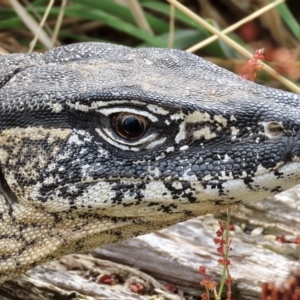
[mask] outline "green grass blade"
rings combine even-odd
[[[76,3],[84,5],[93,9],[99,9],[109,14],[117,17],[124,21],[131,23],[135,25],[136,23],[129,8],[125,6],[116,3],[110,0],[76,0]],[[163,33],[168,31],[169,26],[167,22],[156,17],[148,13],[145,13],[145,16],[149,24],[153,31],[159,33],[157,34]]]
[[[141,3],[143,8],[144,7],[152,10],[153,11],[160,13],[168,17],[169,17],[170,11],[170,6],[167,4],[150,0],[151,1],[146,1],[142,3]],[[192,20],[187,16],[180,11],[179,12],[176,8],[175,12],[175,16],[176,20],[183,22],[183,23],[199,30],[205,31],[207,32],[203,27],[193,20]]]
[[[91,8],[87,6],[78,4],[74,4],[67,7],[65,12],[65,16],[69,17],[73,17],[84,20],[97,21],[103,23],[108,26],[135,38],[147,43],[153,47],[167,47],[167,41],[164,41],[159,38],[148,33],[139,28],[134,25],[124,21],[113,15],[107,13],[99,9],[95,8]],[[51,15],[59,13],[59,8],[54,7],[51,11]],[[36,9],[39,13],[43,13],[45,9],[44,7],[36,7]]]
[[[280,15],[283,20],[290,30],[292,32],[299,42],[300,42],[300,26],[296,19],[295,19],[293,15],[290,11],[288,7],[285,3],[281,3],[283,4],[279,4],[276,8]],[[274,0],[270,0],[270,2],[274,2]]]
[[[0,28],[1,30],[6,29],[18,29],[24,27],[24,23],[20,19],[19,17],[10,17],[12,18],[5,19],[1,21],[0,22]],[[0,17],[1,19],[1,15]]]

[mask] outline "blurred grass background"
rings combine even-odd
[[[170,40],[170,4],[165,0],[52,0],[53,4],[41,32],[41,36],[34,47],[34,51],[47,51],[50,47],[73,43],[91,41],[106,42],[125,45],[133,47],[167,47],[171,44],[173,48],[184,50],[212,35],[211,33],[182,12],[176,9],[174,17],[174,34]],[[281,74],[289,78],[299,85],[300,81],[300,0],[289,0],[240,27],[228,36],[253,53],[257,49],[265,48],[265,59]],[[29,51],[31,42],[36,34],[37,30],[50,2],[49,0],[0,0],[0,54]],[[222,30],[272,2],[274,0],[181,0],[180,2],[195,13],[205,19],[216,28]],[[229,45],[219,39],[214,42],[194,52],[194,53],[239,74],[241,66],[245,64],[246,59]],[[261,73],[257,81],[266,81],[268,85],[283,88],[278,82],[272,79],[265,73]],[[55,28],[59,24],[58,33],[56,39]],[[60,25],[59,14],[63,18]]]

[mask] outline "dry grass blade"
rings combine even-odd
[[[23,0],[24,6],[26,6],[26,10],[31,13],[34,18],[39,22],[42,20],[42,16],[36,9],[32,3],[28,0]],[[51,36],[53,32],[51,28],[48,24],[45,24],[44,27],[44,29],[49,36]]]
[[[170,5],[170,20],[169,24],[170,26],[169,33],[168,48],[173,48],[174,42],[174,37],[175,21],[175,7],[172,5]]]
[[[167,0],[169,3],[174,5],[178,9],[187,15],[192,19],[200,24],[208,30],[218,36],[222,40],[232,47],[234,49],[247,58],[250,59],[252,58],[253,54],[240,45],[239,44],[211,25],[203,19],[181,4],[175,0]],[[272,68],[264,64],[264,70],[270,75],[294,92],[300,94],[300,88],[292,82],[280,75]],[[262,62],[259,63],[263,64]]]
[[[37,31],[34,38],[30,44],[30,48],[28,52],[29,53],[31,53],[33,50],[35,46],[40,34],[42,31],[42,29],[47,18],[54,3],[54,0],[50,0],[50,1],[48,5],[44,15],[43,18],[40,23]],[[50,46],[49,48],[51,48],[52,42],[52,40]]]
[[[55,45],[57,41],[57,37],[62,23],[65,11],[66,6],[67,4],[67,0],[62,0],[61,7],[57,20],[55,27],[54,32],[52,36],[51,43],[51,47],[52,49]],[[60,44],[59,42],[58,44]]]
[[[10,4],[21,19],[31,32],[36,36],[37,36],[38,31],[38,38],[43,45],[47,48],[51,48],[51,40],[49,36],[43,30],[39,32],[39,29],[39,25],[31,16],[17,0],[9,0]]]
[[[0,48],[0,56],[9,54],[10,53],[1,47]]]
[[[282,3],[286,0],[276,0],[276,1],[270,4],[269,4],[246,17],[232,25],[221,31],[223,34],[227,34],[235,30],[244,24],[254,19],[263,14],[267,11],[275,7],[281,3]],[[219,36],[215,35],[214,35],[210,37],[191,47],[185,50],[188,52],[194,52],[217,40]]]
[[[138,26],[146,32],[150,34],[154,35],[154,34],[144,14],[143,10],[137,0],[127,0],[127,4],[130,9],[133,16]]]

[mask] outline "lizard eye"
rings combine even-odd
[[[148,127],[148,123],[145,117],[143,116],[133,114],[125,112],[126,113],[122,113],[114,114],[111,118],[111,125],[112,127],[118,135],[125,139],[134,140],[140,138],[144,134]]]
[[[158,118],[153,114],[145,110],[139,110],[129,107],[107,107],[98,111],[103,117],[99,118],[99,120],[103,120],[101,126],[94,128],[100,137],[113,146],[123,150],[136,152],[138,151],[151,149],[156,146],[159,145],[165,141],[166,137],[160,138],[161,126],[157,126]]]

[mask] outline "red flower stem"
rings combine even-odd
[[[206,286],[207,299],[210,300],[210,292],[208,288]]]
[[[227,209],[227,213],[226,228],[225,232],[226,248],[226,252],[223,258],[223,260],[225,255],[226,260],[224,260],[225,262],[228,258],[230,249],[229,235],[229,231],[230,219],[231,209]],[[218,295],[218,299],[221,299],[221,295],[224,287],[227,271],[229,276],[228,265],[226,264],[224,264],[223,268],[222,277],[221,281]],[[222,237],[223,239],[223,234]]]

